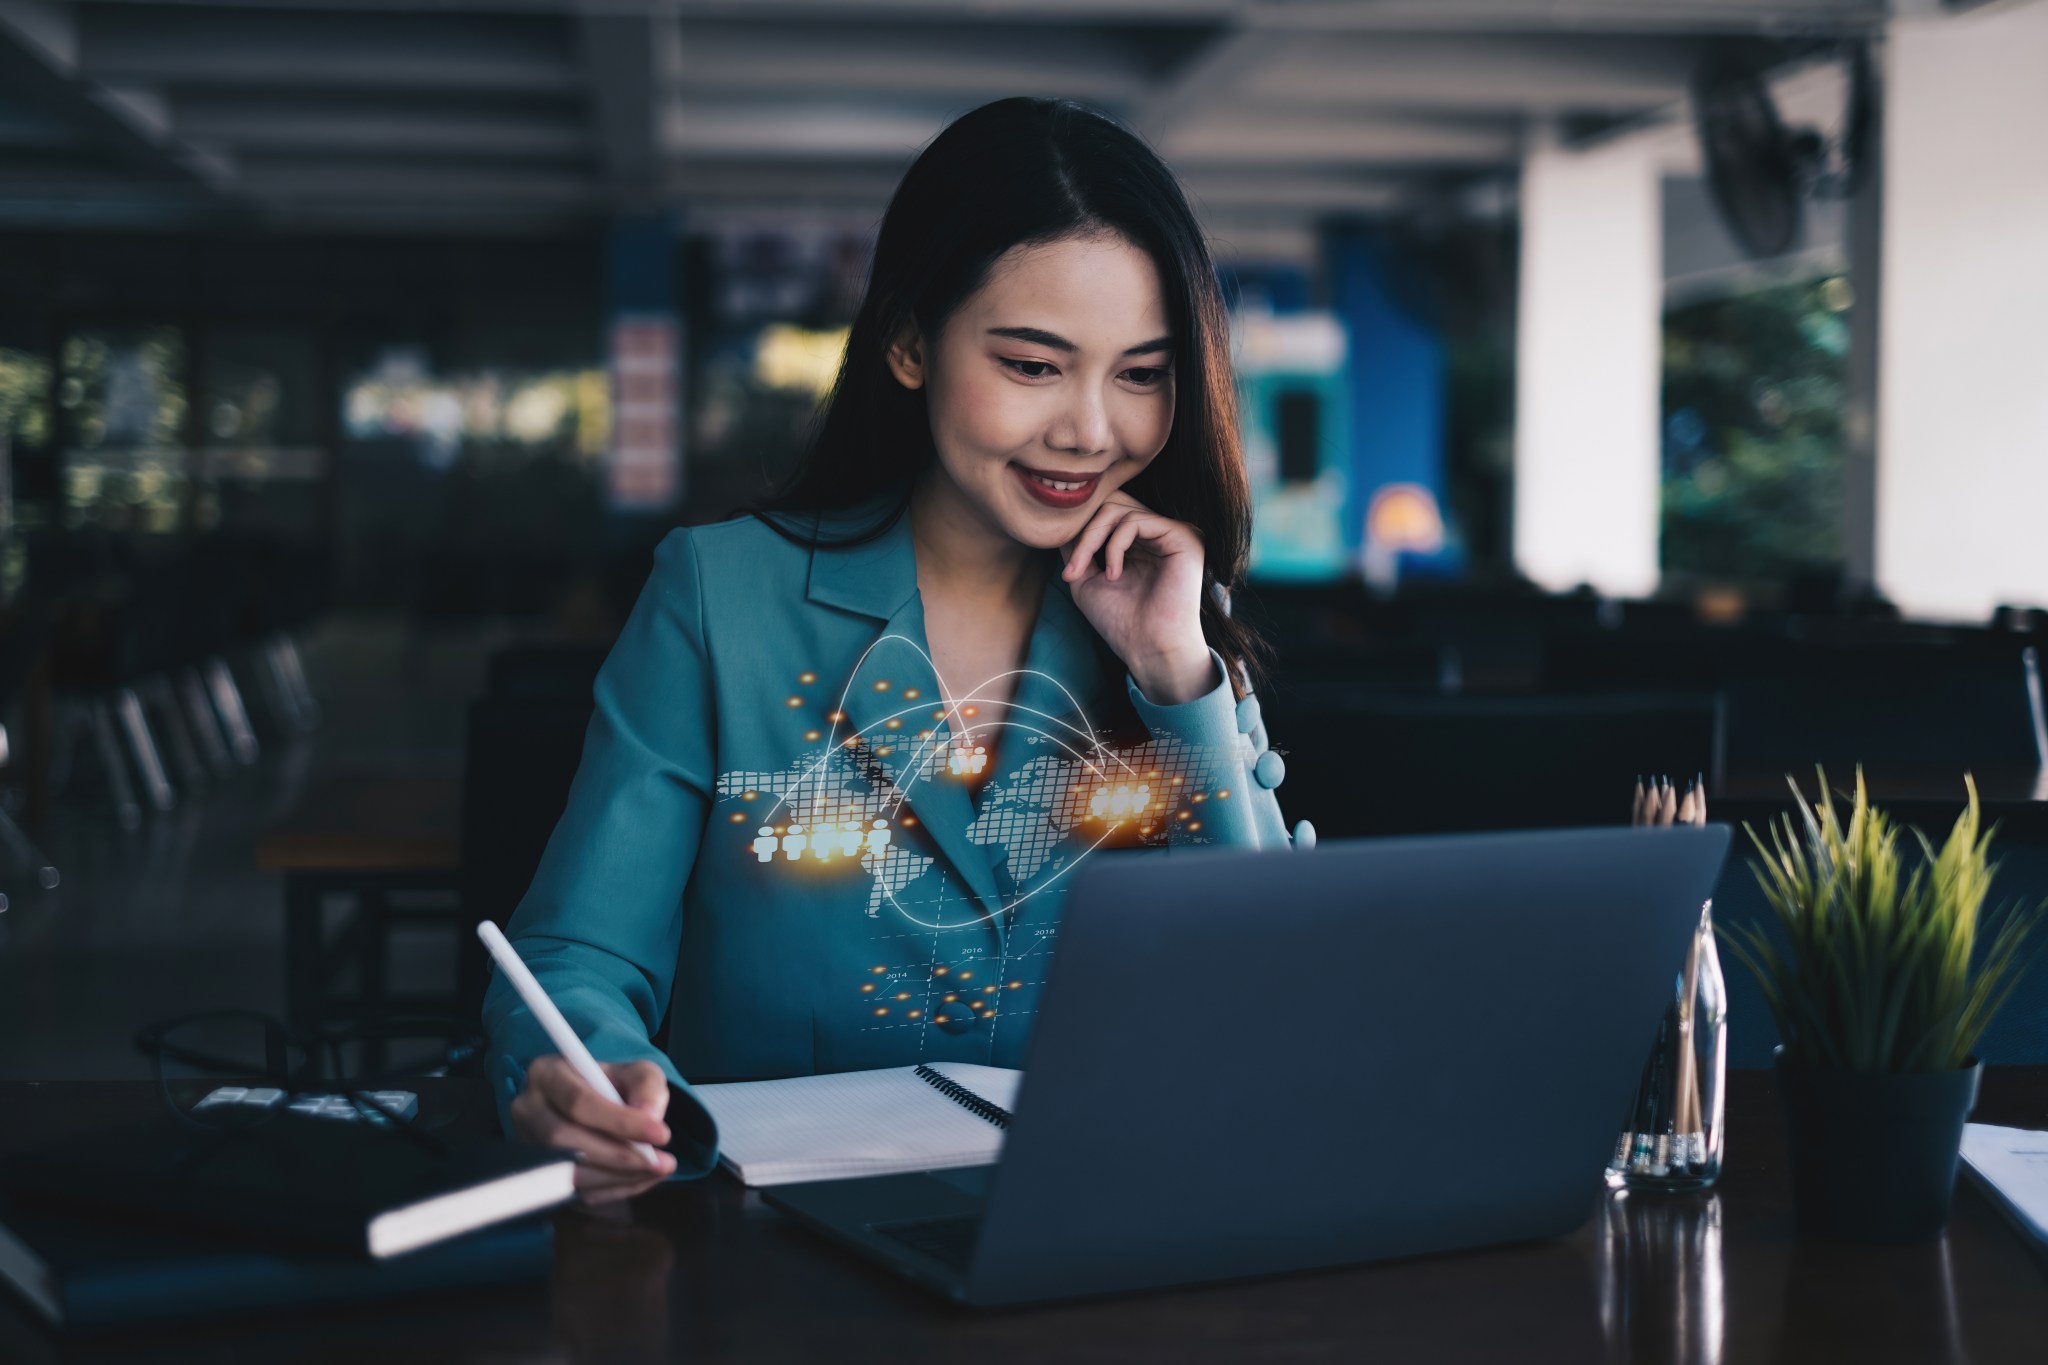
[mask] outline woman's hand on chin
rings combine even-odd
[[[1204,546],[1196,527],[1158,514],[1120,490],[1110,493],[1078,535],[1061,547],[1063,573],[1078,609],[1124,662],[1147,699],[1161,705],[1177,705],[1208,693],[1219,681],[1200,623],[1200,599],[1204,578]]]

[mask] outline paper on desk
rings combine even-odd
[[[1979,1124],[1965,1124],[1961,1147],[1962,1157],[2032,1237],[2048,1243],[2048,1132]]]

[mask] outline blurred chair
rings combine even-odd
[[[39,595],[26,593],[0,613],[0,721],[13,714],[18,701],[24,696],[36,663],[49,642],[49,603]],[[0,805],[0,867],[10,874],[19,871],[32,874],[40,887],[47,890],[57,886],[61,877],[56,866],[29,837],[4,805]],[[0,722],[0,769],[10,766],[13,760],[11,739],[6,725]],[[7,897],[0,893],[0,908],[7,906]]]
[[[567,799],[593,710],[592,683],[606,651],[588,645],[523,645],[496,652],[489,663],[490,690],[468,707],[459,883],[468,921],[487,919],[504,925],[524,896]],[[459,992],[467,1008],[480,1007],[489,963],[472,935],[464,941]]]
[[[1288,819],[1310,819],[1324,838],[1626,823],[1637,775],[1667,774],[1675,781],[1705,773],[1711,793],[1719,781],[1720,709],[1715,696],[1669,694],[1421,698],[1389,696],[1342,684],[1299,686],[1277,693],[1265,708],[1269,732],[1282,747],[1288,777],[1281,793]]]
[[[2048,719],[2044,719],[2038,651],[2028,643],[1986,635],[1948,641],[1784,646],[1752,654],[1731,667],[1725,685],[1727,704],[1727,762],[1731,772],[1808,775],[1820,763],[1844,780],[1860,763],[1875,776],[1958,780],[1964,772],[2024,779],[2048,767]]]
[[[1457,652],[1434,641],[1404,636],[1378,620],[1376,606],[1357,582],[1342,581],[1319,584],[1252,583],[1236,594],[1232,609],[1273,645],[1277,658],[1274,673],[1280,678],[1301,682],[1347,681],[1365,684],[1381,691],[1417,694],[1463,691],[1462,661]]]
[[[530,643],[508,646],[492,653],[487,663],[487,695],[504,700],[557,700],[590,702],[596,676],[611,647],[607,644],[577,643]]]

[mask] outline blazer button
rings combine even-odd
[[[1297,821],[1293,834],[1293,844],[1296,850],[1304,851],[1316,847],[1316,833],[1312,824],[1305,819]]]
[[[1285,762],[1278,753],[1269,749],[1259,755],[1253,769],[1253,776],[1262,787],[1269,789],[1277,788],[1285,778]]]
[[[1249,694],[1236,703],[1236,726],[1240,733],[1249,734],[1257,727],[1261,718],[1261,706],[1255,695]]]

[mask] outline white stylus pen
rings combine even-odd
[[[485,920],[477,925],[477,934],[495,962],[566,1061],[600,1095],[616,1103],[625,1103],[617,1090],[496,924]],[[658,1161],[655,1148],[637,1140],[629,1145],[652,1165]]]

